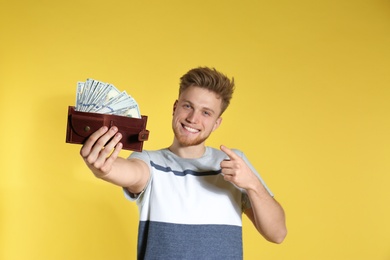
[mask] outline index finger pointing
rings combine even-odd
[[[223,151],[230,159],[234,159],[237,158],[238,155],[236,154],[230,149],[223,145],[220,146],[221,151]]]

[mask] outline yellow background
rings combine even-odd
[[[289,233],[282,245],[268,243],[256,233],[248,220],[244,222],[244,259],[297,259],[301,260],[390,259],[390,5],[388,1],[371,0],[291,1],[205,1],[155,1],[114,0],[110,1],[46,1],[40,0],[10,1],[0,0],[0,113],[1,118],[0,195],[0,259],[135,259],[138,218],[136,205],[125,200],[121,189],[94,178],[84,165],[79,155],[80,145],[65,144],[67,106],[75,103],[76,83],[91,78],[111,83],[121,90],[126,90],[139,102],[142,114],[149,115],[148,128],[151,134],[144,148],[155,149],[168,146],[172,142],[171,121],[172,104],[177,96],[178,78],[191,68],[199,66],[214,67],[235,78],[237,87],[231,105],[225,113],[222,125],[209,140],[208,145],[217,147],[222,144],[243,150],[262,175],[286,211]]]

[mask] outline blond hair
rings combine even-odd
[[[221,110],[221,115],[229,105],[233,94],[235,85],[234,82],[234,78],[230,79],[225,75],[218,71],[214,68],[203,67],[199,67],[190,70],[184,75],[180,78],[180,82],[179,95],[187,89],[188,87],[195,86],[207,89],[215,93],[222,99]]]

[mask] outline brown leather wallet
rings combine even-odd
[[[149,131],[145,129],[147,122],[147,116],[142,115],[142,118],[134,118],[123,116],[104,114],[94,113],[75,111],[74,106],[69,106],[68,109],[67,132],[66,137],[66,143],[83,144],[89,136],[103,126],[111,127],[112,126],[116,126],[122,135],[121,143],[123,144],[123,149],[135,151],[141,152],[143,148],[143,142],[148,140],[149,135]]]

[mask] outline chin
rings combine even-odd
[[[174,130],[176,140],[177,140],[180,145],[186,147],[190,146],[194,146],[202,144],[207,138],[208,137],[204,138],[200,137],[199,136],[195,138],[188,138],[188,136],[185,136],[181,135],[175,131]]]
[[[188,147],[190,146],[194,146],[202,144],[205,140],[203,139],[198,138],[196,139],[189,140],[186,138],[181,138],[177,136],[176,135],[176,139],[177,139],[179,144],[182,146]]]

